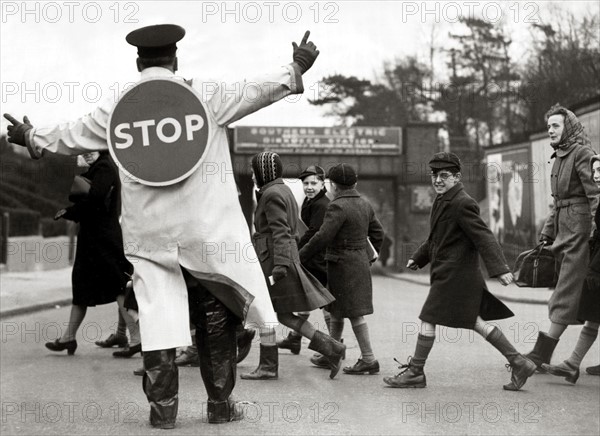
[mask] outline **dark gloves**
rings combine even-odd
[[[287,266],[277,265],[273,268],[272,272],[272,276],[275,283],[287,276]]]
[[[57,220],[61,218],[66,214],[67,210],[66,209],[62,209],[58,211],[57,211],[54,217],[54,220]]]
[[[8,137],[8,141],[22,146],[26,146],[25,138],[29,130],[33,127],[30,122],[26,115],[23,119],[24,123],[22,123],[17,120],[9,114],[4,114],[5,118],[13,124],[7,127]]]
[[[310,69],[319,54],[319,52],[313,42],[307,42],[308,38],[311,32],[307,30],[299,46],[294,42],[292,42],[293,46],[293,60],[300,68],[302,75],[309,69]]]

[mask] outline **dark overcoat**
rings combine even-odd
[[[367,237],[369,237],[375,249],[380,250],[384,234],[383,228],[369,202],[362,198],[355,189],[343,191],[328,204],[323,223],[320,229],[300,251],[300,256],[303,261],[310,258],[320,251],[326,248],[326,254],[328,281],[328,288],[337,300],[327,308],[336,318],[352,318],[373,313],[372,283],[370,271],[370,262],[367,252]]]
[[[107,152],[102,154],[82,176],[91,181],[89,193],[81,198],[71,198],[75,203],[67,209],[63,218],[80,223],[77,239],[76,254],[72,272],[73,305],[92,306],[109,303],[116,301],[116,296],[123,292],[128,278],[125,273],[132,273],[132,267],[125,257],[121,229],[119,224],[120,206],[120,183],[117,171]]]
[[[264,185],[257,193],[257,206],[254,216],[254,223],[256,232],[253,236],[253,243],[265,277],[275,312],[284,313],[313,310],[327,305],[334,300],[333,296],[320,284],[318,280],[301,265],[297,249],[299,216],[298,207],[294,196],[289,187],[285,185],[282,179],[278,178]],[[269,280],[275,265],[287,266],[287,276],[271,285]]]
[[[558,148],[552,157],[555,158],[551,172],[551,189],[553,200],[553,206],[541,233],[555,240],[550,248],[558,261],[559,275],[557,283],[548,304],[549,317],[552,322],[566,325],[579,324],[578,315],[578,308],[589,262],[589,249],[588,242],[592,233],[593,217],[598,205],[597,188],[593,181],[589,162],[594,153],[590,145],[574,143],[565,148]]]
[[[315,197],[311,198],[306,197],[303,202],[301,210],[301,218],[307,229],[298,242],[298,248],[302,249],[304,246],[320,228],[324,220],[325,213],[330,201],[326,194],[326,190],[322,189]],[[327,286],[327,265],[325,259],[325,248],[315,254],[301,263],[320,281],[323,286]]]
[[[480,216],[478,203],[465,192],[462,183],[458,184],[436,199],[432,208],[429,238],[417,249],[412,258],[421,269],[431,262],[430,277],[431,288],[420,315],[421,320],[432,324],[460,328],[473,328],[478,315],[487,320],[507,318],[514,315],[504,304],[489,292],[480,269],[479,258],[481,254],[491,278],[510,271],[501,249],[494,236]]]
[[[600,323],[600,207],[596,209],[595,218],[596,228],[594,232],[593,237],[590,241],[590,261],[587,274],[584,283],[578,311],[578,320]]]

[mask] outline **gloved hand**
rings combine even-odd
[[[63,217],[66,213],[67,212],[66,209],[62,209],[58,211],[57,211],[54,217],[54,220],[57,220]]]
[[[9,114],[4,114],[5,118],[13,124],[7,127],[8,137],[8,141],[25,147],[26,145],[25,138],[29,130],[33,127],[30,122],[27,116],[24,116],[23,121],[25,122],[21,123]]]
[[[295,42],[292,42],[293,48],[293,60],[300,68],[302,75],[309,69],[310,69],[319,54],[319,52],[316,48],[315,44],[311,41],[307,42],[308,38],[310,34],[310,31],[306,31],[302,40],[299,47]]]
[[[277,282],[282,279],[286,277],[288,272],[286,266],[278,265],[277,265],[272,269],[272,274],[274,282]]]

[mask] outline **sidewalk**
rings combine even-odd
[[[0,271],[0,318],[12,316],[58,306],[70,305],[72,300],[71,279],[72,266],[65,268],[52,270],[31,272],[14,272]]]
[[[506,302],[513,302],[529,304],[537,304],[546,305],[549,299],[552,294],[552,290],[548,288],[534,288],[520,287],[513,283],[507,286],[503,286],[497,279],[487,279],[486,283],[489,291],[500,299]],[[425,286],[430,286],[430,278],[428,273],[406,272],[398,273],[376,265],[372,269],[372,273],[386,276],[398,280],[418,284]]]

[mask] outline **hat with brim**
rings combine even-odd
[[[130,44],[138,48],[138,56],[145,58],[150,58],[168,56],[174,55],[177,49],[176,43],[182,39],[185,35],[185,30],[180,26],[172,24],[162,24],[147,26],[130,32],[126,37],[126,41]]]

